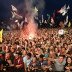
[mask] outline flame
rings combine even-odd
[[[22,31],[21,34],[21,38],[26,39],[31,39],[31,40],[36,37],[37,26],[36,25],[33,19],[30,19],[28,25],[25,25],[25,26]]]

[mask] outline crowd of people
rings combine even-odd
[[[59,29],[39,29],[37,32],[37,37],[33,39],[21,39],[20,37],[21,33],[20,35],[21,32],[20,31],[16,31],[4,32],[3,37],[3,41],[4,42],[0,43],[0,72],[72,72],[72,29],[67,29],[67,33],[66,33],[63,35],[59,35],[58,32]]]

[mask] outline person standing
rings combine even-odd
[[[15,70],[13,71],[18,72],[24,72],[25,71],[24,67],[23,60],[21,56],[21,53],[16,53],[15,55],[14,64]]]
[[[66,61],[63,55],[61,55],[57,58],[59,59],[54,60],[54,67],[53,71],[56,72],[64,72],[64,67],[66,63]]]

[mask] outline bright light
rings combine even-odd
[[[30,41],[31,40],[35,37],[34,34],[30,34],[29,37]]]
[[[66,32],[62,29],[60,29],[58,32],[59,35],[62,35]]]

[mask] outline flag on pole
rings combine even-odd
[[[16,7],[12,5],[11,4],[12,10],[12,11],[16,11],[17,12],[18,11]]]
[[[0,42],[2,42],[2,39],[3,29],[0,31]]]
[[[66,4],[57,12],[60,13],[64,16],[67,12],[66,8]]]
[[[70,8],[69,4],[67,8],[65,3],[65,5],[57,12],[63,15],[61,16],[65,16],[68,12],[68,11]]]

